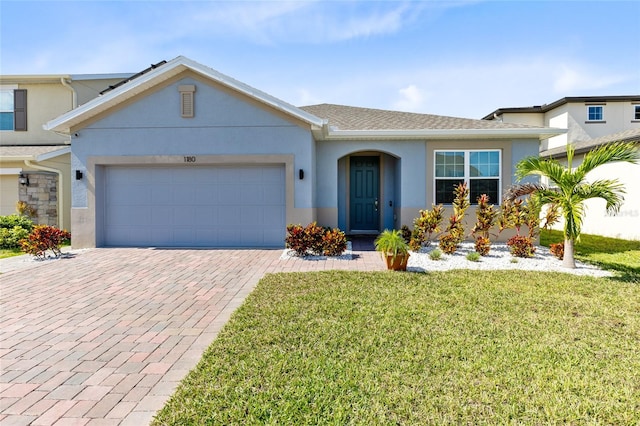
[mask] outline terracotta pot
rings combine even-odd
[[[395,257],[391,254],[387,254],[385,258],[387,267],[389,270],[400,271],[406,271],[408,261],[410,254],[406,253],[407,254],[399,254]]]

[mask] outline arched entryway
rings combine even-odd
[[[352,153],[343,157],[338,160],[338,221],[339,227],[351,235],[364,234],[376,234],[386,228],[396,228],[396,221],[400,204],[400,160],[389,154],[377,151],[363,151]]]

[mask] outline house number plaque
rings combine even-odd
[[[195,163],[196,161],[196,156],[184,156],[184,162],[187,163]]]

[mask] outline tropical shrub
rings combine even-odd
[[[60,248],[64,242],[69,240],[71,238],[71,234],[65,230],[61,230],[55,227],[46,225],[36,225],[27,238],[20,241],[21,248],[23,252],[30,254],[43,259],[46,257],[46,251],[49,250],[53,252],[54,256],[59,256],[61,253]]]
[[[37,212],[36,209],[31,206],[27,203],[23,201],[18,201],[16,204],[16,210],[19,215],[31,218],[35,218],[37,216]]]
[[[410,240],[411,242],[413,232],[412,231],[407,225],[402,225],[401,230],[400,230],[405,242],[410,243]]]
[[[564,254],[564,245],[563,241],[558,243],[554,243],[550,244],[550,251],[554,256],[560,260],[563,260]]]
[[[506,243],[509,248],[512,255],[516,257],[526,258],[531,257],[535,254],[536,248],[533,243],[531,238],[527,236],[516,235],[510,238]]]
[[[430,246],[433,233],[440,231],[440,225],[443,219],[443,212],[444,210],[442,205],[432,205],[432,210],[420,210],[420,215],[414,221],[414,226],[409,243],[411,250],[418,251],[420,248]]]
[[[0,216],[0,228],[13,228],[17,226],[25,229],[30,232],[34,226],[33,221],[27,217],[21,215],[15,214],[11,214],[13,215]]]
[[[17,214],[5,216],[0,216],[0,248],[7,249],[16,248],[20,247],[20,241],[28,236],[34,225],[31,219]]]
[[[493,226],[498,213],[494,208],[494,206],[489,204],[489,196],[486,194],[482,194],[477,198],[478,205],[476,212],[476,223],[470,232],[475,236],[478,235],[476,238],[475,245],[476,252],[483,256],[487,255],[489,252],[491,243],[489,238],[490,234],[489,232]]]
[[[518,194],[511,191],[505,198],[501,207],[501,215],[499,221],[499,227],[500,231],[509,228],[515,228],[517,235],[509,239],[507,243],[513,256],[522,257],[532,257],[536,250],[533,242],[539,230],[541,206],[536,197],[529,197],[526,201],[522,198],[514,199]],[[520,234],[521,226],[526,226],[528,231],[526,236]]]
[[[347,247],[347,239],[345,235],[340,229],[334,228],[335,229],[326,230],[322,238],[322,251],[325,256],[338,256],[344,253]]]
[[[301,225],[289,225],[287,228],[287,235],[285,239],[286,248],[287,247],[295,251],[298,255],[303,256],[308,254],[308,252],[317,253],[322,253],[322,238],[325,230],[322,227],[318,226],[316,222],[313,222],[304,227]]]
[[[491,246],[491,242],[489,238],[488,237],[478,236],[476,239],[474,244],[475,250],[478,253],[482,256],[485,256],[489,254]]]
[[[28,237],[29,231],[19,226],[16,226],[12,228],[0,228],[0,248],[5,249],[9,249],[16,248],[20,247],[20,241]]]
[[[316,222],[313,222],[304,227],[301,225],[287,225],[287,235],[285,239],[286,247],[292,250],[299,256],[304,256],[309,254],[333,256],[341,255],[346,250],[347,242],[345,234],[337,228],[331,229],[318,226]]]
[[[470,192],[465,181],[454,188],[453,214],[449,219],[449,225],[444,235],[440,236],[440,241],[439,245],[443,252],[450,254],[454,253],[457,249],[459,244],[464,240],[465,236],[464,224],[463,222],[466,211],[470,205],[468,198]]]
[[[459,243],[457,237],[451,234],[445,234],[440,237],[439,246],[442,251],[447,254],[452,254],[456,252],[458,248]]]

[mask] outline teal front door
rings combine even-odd
[[[379,188],[380,184],[379,179],[379,157],[371,156],[363,156],[359,157],[351,157],[350,166],[350,228],[351,232],[358,231],[379,231]]]

